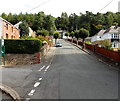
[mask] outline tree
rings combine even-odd
[[[72,38],[72,42],[73,42],[74,32],[73,31],[69,34],[69,38],[70,36]]]
[[[67,13],[65,12],[61,14],[61,18],[62,26],[61,25],[62,28],[60,29],[64,30],[68,30],[69,19]]]
[[[49,31],[45,30],[37,30],[37,35],[39,35],[44,36],[44,37],[49,35]]]
[[[54,32],[53,37],[54,35],[55,41],[55,45],[57,43],[57,39],[60,37],[60,33],[58,32]]]
[[[76,30],[74,33],[75,38],[78,40],[79,38],[79,30]]]
[[[112,45],[110,41],[108,40],[105,40],[101,41],[101,46],[107,49],[110,49]]]
[[[66,31],[65,35],[67,38],[68,40],[69,33],[67,32]]]
[[[78,44],[78,39],[80,38],[79,35],[79,30],[76,30],[74,33],[74,35],[77,40],[77,46]]]
[[[73,38],[74,36],[74,32],[73,31],[69,34],[70,35],[68,36]]]
[[[43,25],[44,21],[45,14],[43,13],[45,12],[40,12],[37,14],[35,14],[35,18],[33,26],[33,30],[35,31],[44,29],[44,25],[43,27],[44,23]]]
[[[78,23],[79,23],[78,19],[78,15],[77,15],[74,13],[70,15],[69,18],[69,27],[68,25],[69,29],[68,29],[70,32],[78,29]]]
[[[44,21],[43,26],[44,24],[44,29],[49,31],[50,32],[54,32],[56,30],[55,21],[54,22],[55,18],[53,16],[49,15],[48,15],[44,17]]]
[[[80,28],[79,33],[79,35],[78,36],[83,39],[83,44],[85,39],[85,38],[89,36],[89,31],[83,28]]]
[[[28,37],[29,33],[29,28],[27,23],[25,22],[24,22],[19,25],[20,33],[20,37]]]
[[[2,18],[7,19],[7,14],[3,13],[1,15]]]

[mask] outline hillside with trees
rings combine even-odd
[[[24,14],[20,13],[21,14],[13,14],[9,13],[9,14],[2,13],[1,16],[3,18],[7,20],[13,24],[15,24],[19,22],[19,21],[26,22],[28,25],[30,27],[35,31],[39,33],[39,35],[41,31],[48,31],[50,36],[51,35],[52,35],[55,30],[65,30],[71,33],[73,31],[80,30],[78,29],[83,28],[89,31],[89,36],[92,36],[99,32],[98,31],[102,29],[106,29],[113,25],[118,26],[120,26],[120,12],[115,13],[111,12],[103,13],[105,14],[101,13],[93,14],[92,12],[86,11],[86,13],[85,14],[81,13],[78,15],[74,13],[69,15],[65,12],[61,14],[61,16],[56,18],[51,15],[47,15],[43,12],[40,12],[36,14],[27,14],[29,13]]]

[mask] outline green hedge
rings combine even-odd
[[[5,46],[5,52],[8,53],[24,54],[32,54],[40,51],[40,50],[42,46],[42,41],[36,39],[32,40],[22,39],[16,39],[18,40],[14,39],[5,39],[5,44],[4,42]]]

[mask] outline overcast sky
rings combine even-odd
[[[19,14],[20,12],[24,13],[39,5],[41,5],[40,7],[37,8],[29,12],[30,13],[37,13],[41,11],[45,12],[45,14],[50,14],[54,16],[55,17],[56,17],[60,16],[62,12],[67,12],[69,14],[74,13],[79,14],[81,11],[81,13],[85,13],[85,11],[93,11],[91,12],[96,13],[100,11],[103,7],[111,1],[112,0],[2,0],[2,2],[0,4],[0,14],[4,12],[5,13],[10,13],[10,12],[14,14],[15,13]],[[120,0],[114,0],[112,3],[103,10],[102,9],[101,13],[106,13],[107,11],[118,12],[118,3]],[[47,2],[47,3],[44,2],[48,1]],[[40,4],[44,4],[42,5]]]

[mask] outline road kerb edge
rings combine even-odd
[[[4,92],[9,95],[16,101],[21,101],[20,98],[19,94],[14,90],[11,88],[5,85],[1,84],[0,85],[0,89]]]

